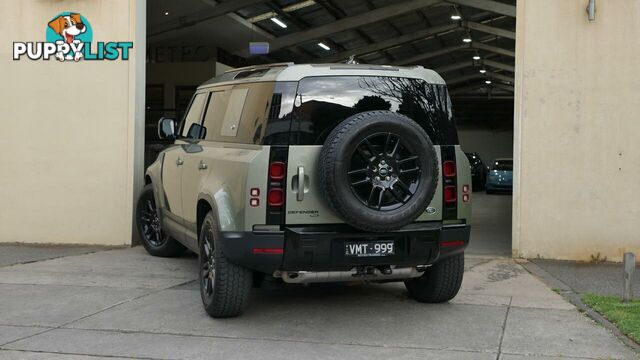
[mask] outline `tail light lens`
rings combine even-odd
[[[452,185],[449,185],[444,187],[444,201],[447,203],[455,203],[457,200],[456,187]]]
[[[286,146],[273,145],[270,150],[267,172],[267,188],[265,192],[266,198],[266,225],[281,225],[285,224],[286,204],[287,174],[287,163],[289,148]]]
[[[450,178],[456,176],[456,166],[454,162],[452,161],[444,161],[443,164],[443,175],[448,178]]]
[[[283,205],[284,201],[284,192],[282,189],[278,188],[273,188],[269,190],[268,195],[268,202],[269,206],[275,207],[279,207]]]
[[[286,166],[284,162],[273,162],[270,164],[269,171],[269,175],[272,180],[280,180],[284,178],[286,173]]]

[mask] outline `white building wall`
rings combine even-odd
[[[40,1],[36,0],[0,0],[0,14],[4,14],[0,42],[0,77],[4,86],[0,98],[0,113],[3,119],[0,134],[0,242],[55,243],[74,243],[116,245],[130,244],[132,240],[132,205],[137,191],[141,188],[143,160],[145,29],[145,0]],[[12,42],[17,41],[44,41],[48,21],[63,10],[77,12],[87,18],[93,28],[93,41],[134,41],[130,61],[87,61],[73,62],[12,60]]]
[[[597,1],[596,22],[588,22],[584,0],[518,0],[517,15],[515,133],[515,169],[513,251],[515,256],[586,260],[596,257],[619,261],[625,251],[640,252],[640,238],[637,227],[640,217],[640,204],[637,199],[640,189],[640,124],[638,113],[640,106],[640,78],[637,64],[640,57],[640,0]]]

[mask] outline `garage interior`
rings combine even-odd
[[[149,164],[166,144],[157,138],[157,120],[162,116],[181,118],[196,87],[206,80],[231,68],[272,62],[321,63],[344,62],[353,56],[358,63],[409,66],[420,65],[437,71],[447,82],[452,100],[461,146],[465,152],[478,154],[486,165],[491,165],[496,158],[511,158],[513,154],[516,0],[229,0],[225,1],[203,0],[155,0],[147,2],[147,21],[145,145],[145,165]],[[468,251],[473,254],[511,257],[511,230],[512,202],[510,194],[487,194],[476,188],[473,203],[472,237]],[[249,52],[249,43],[269,43],[269,54],[256,55]]]

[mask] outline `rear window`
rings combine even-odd
[[[340,77],[310,77],[303,79],[299,83],[296,100],[295,119],[292,125],[293,144],[306,145],[318,145],[323,143],[328,135],[335,126],[351,115],[370,110],[387,110],[406,115],[422,126],[436,145],[452,145],[459,144],[449,96],[445,85],[430,84],[423,80],[397,77],[342,76]]]
[[[492,166],[492,170],[503,171],[512,171],[513,167],[513,161],[511,160],[496,160]]]

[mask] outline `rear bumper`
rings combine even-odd
[[[286,227],[284,231],[268,233],[248,232],[222,232],[219,244],[225,254],[231,261],[248,268],[270,274],[277,270],[292,271],[347,271],[356,266],[379,266],[394,265],[400,267],[408,267],[431,264],[446,257],[463,252],[469,242],[470,226],[465,224],[455,225],[443,225],[437,221],[427,223],[415,223],[399,230],[387,233],[374,233],[362,232],[345,225],[323,225],[308,227]],[[376,240],[393,240],[395,244],[395,255],[382,257],[346,257],[344,243],[356,241],[374,241]]]

